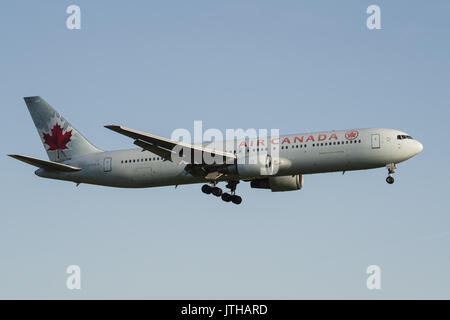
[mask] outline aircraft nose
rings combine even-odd
[[[416,141],[416,154],[420,154],[418,153],[422,152],[423,148],[423,146],[420,142]]]

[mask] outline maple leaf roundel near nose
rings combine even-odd
[[[55,125],[51,130],[51,135],[47,133],[44,133],[43,137],[44,141],[44,143],[48,145],[49,147],[48,151],[49,150],[63,150],[68,149],[67,145],[71,138],[72,134],[72,130],[68,131],[66,131],[63,135],[63,130],[59,124],[55,124]]]

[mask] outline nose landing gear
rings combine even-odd
[[[393,184],[395,180],[393,176],[394,172],[395,174],[395,168],[396,170],[397,166],[396,164],[390,164],[387,166],[389,175],[388,176],[386,179],[386,182],[389,184]]]
[[[389,184],[393,184],[395,180],[391,175],[386,178],[386,182]]]

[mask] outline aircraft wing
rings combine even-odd
[[[16,159],[31,165],[48,170],[58,171],[69,172],[73,172],[83,170],[80,168],[76,167],[59,163],[51,161],[43,160],[35,158],[19,155],[7,155],[9,156]]]
[[[155,135],[116,125],[107,125],[105,127],[111,130],[134,139],[134,144],[139,146],[144,149],[156,154],[166,160],[174,161],[174,159],[188,159],[190,160],[184,163],[196,165],[203,165],[203,155],[206,153],[213,157],[219,158],[219,156],[224,163],[232,163],[237,158],[235,154],[207,148],[201,146],[183,143]],[[185,156],[187,151],[190,153],[190,158],[183,157],[182,152]]]

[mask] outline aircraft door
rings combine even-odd
[[[371,139],[372,150],[373,149],[379,149],[380,147],[380,134],[372,134]]]
[[[106,157],[108,158],[104,158],[104,172],[110,172],[112,169],[112,158],[110,157]]]

